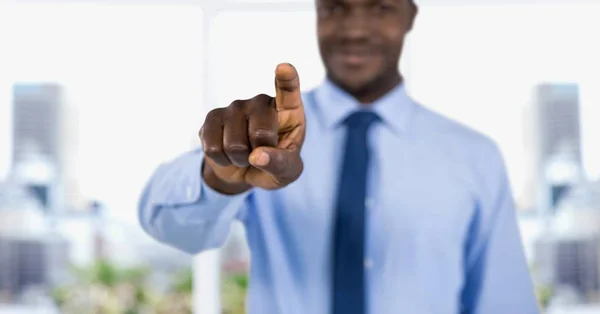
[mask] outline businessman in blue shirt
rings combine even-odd
[[[298,74],[292,65],[280,63],[275,72],[275,98],[262,94],[251,99],[234,101],[228,107],[215,109],[208,114],[199,134],[202,149],[189,152],[157,168],[140,198],[139,219],[144,229],[158,241],[192,254],[219,247],[225,242],[231,223],[237,220],[244,224],[251,253],[250,283],[247,307],[251,314],[536,314],[538,310],[518,230],[514,205],[501,154],[494,142],[481,134],[427,109],[408,97],[398,65],[405,37],[412,27],[418,8],[411,0],[317,0],[318,41],[327,76],[323,85],[301,94]]]

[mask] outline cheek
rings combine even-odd
[[[317,29],[316,33],[319,44],[323,44],[330,43],[334,37],[336,33],[336,28],[334,24],[332,23],[323,22],[319,22],[318,24],[317,22]]]
[[[396,32],[388,34],[385,38],[387,44],[386,45],[386,55],[397,58],[402,50],[404,42],[404,33]]]
[[[331,45],[331,37],[321,33],[318,33],[317,36],[318,49],[322,54],[326,54],[329,49],[329,48]]]

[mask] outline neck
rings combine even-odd
[[[368,106],[379,99],[384,96],[399,85],[403,80],[402,75],[396,71],[394,75],[383,76],[364,86],[358,89],[353,89],[343,85],[339,85],[342,89],[351,95],[360,102],[360,104],[364,106]]]

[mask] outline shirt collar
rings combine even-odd
[[[400,84],[381,98],[377,100],[368,107],[362,106],[356,99],[329,80],[327,78],[314,92],[314,99],[315,105],[321,115],[321,119],[325,126],[329,128],[334,128],[340,125],[351,113],[361,110],[373,110],[379,115],[383,122],[397,132],[406,132],[408,128],[411,116],[415,106],[414,103],[407,94],[403,83]]]

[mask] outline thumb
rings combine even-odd
[[[249,161],[251,165],[260,170],[269,174],[272,178],[280,187],[288,184],[294,181],[299,177],[303,170],[303,164],[298,150],[292,149],[284,149],[264,146],[256,148],[252,151],[249,157]]]

